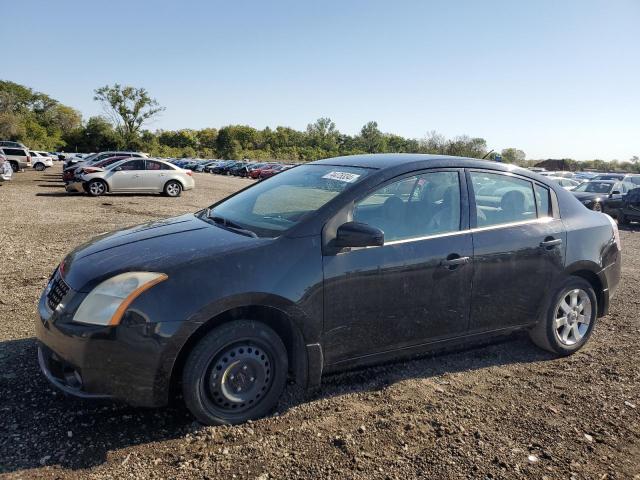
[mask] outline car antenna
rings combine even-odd
[[[483,156],[482,159],[486,159],[490,154],[494,152],[494,149],[492,149]]]

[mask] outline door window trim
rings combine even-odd
[[[464,168],[460,167],[446,167],[442,168],[431,168],[416,170],[404,173],[384,181],[372,187],[356,199],[352,200],[348,206],[349,210],[347,215],[348,221],[353,221],[353,212],[357,203],[384,187],[411,177],[442,172],[454,172],[458,174],[460,205],[460,221],[459,230],[450,232],[439,233],[430,235],[413,237],[385,242],[382,246],[352,247],[343,249],[339,251],[328,253],[323,252],[323,256],[332,256],[338,254],[365,249],[376,248],[381,248],[386,246],[413,242],[427,240],[449,236],[467,234],[470,232],[469,212],[469,199],[468,194],[467,181]],[[323,232],[327,225],[331,223],[340,212],[338,212],[327,221],[323,227]]]
[[[519,225],[537,223],[541,220],[545,221],[560,219],[557,197],[555,191],[549,186],[530,178],[511,172],[506,172],[489,169],[475,168],[465,168],[465,174],[468,191],[469,205],[469,223],[472,231],[485,231],[483,230],[505,227],[510,227]],[[533,196],[535,200],[535,190],[533,187],[537,185],[549,191],[552,216],[538,217],[538,207],[536,201],[536,219],[526,220],[501,224],[491,225],[484,227],[478,227],[477,220],[477,208],[474,190],[471,175],[473,172],[501,175],[528,182],[531,184]]]

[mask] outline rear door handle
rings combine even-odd
[[[470,261],[470,257],[461,257],[456,254],[451,254],[444,260],[442,260],[441,265],[442,266],[449,269],[455,269],[457,266],[469,263]]]
[[[548,239],[540,243],[540,247],[547,248],[551,248],[562,244],[562,239]]]

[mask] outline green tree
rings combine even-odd
[[[158,116],[164,109],[157,100],[151,97],[146,89],[129,86],[122,86],[116,83],[112,86],[107,85],[94,91],[94,99],[102,104],[104,110],[115,126],[125,146],[130,148],[137,138],[144,123]]]
[[[313,147],[317,147],[326,151],[332,151],[336,150],[338,143],[339,133],[334,122],[329,117],[321,117],[313,123],[308,124],[306,131],[309,140],[309,144]]]
[[[381,131],[378,128],[377,122],[371,121],[364,125],[361,130],[359,137],[359,142],[360,146],[365,152],[372,153],[380,153],[385,151],[385,138]]]
[[[500,151],[504,162],[519,165],[523,163],[526,157],[525,152],[521,150],[514,148],[507,148]]]

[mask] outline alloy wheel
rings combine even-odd
[[[555,318],[554,331],[559,341],[564,345],[571,346],[581,341],[588,331],[592,315],[592,304],[589,296],[586,291],[579,289],[571,289],[562,296],[555,309]]]
[[[171,183],[167,185],[166,190],[167,194],[172,197],[177,196],[180,192],[180,188],[178,184],[174,183]]]
[[[599,203],[595,203],[593,206],[593,210],[598,212],[602,212],[602,205]]]
[[[105,191],[105,187],[103,183],[101,182],[92,182],[89,186],[90,193],[93,195],[97,196],[102,195]]]

